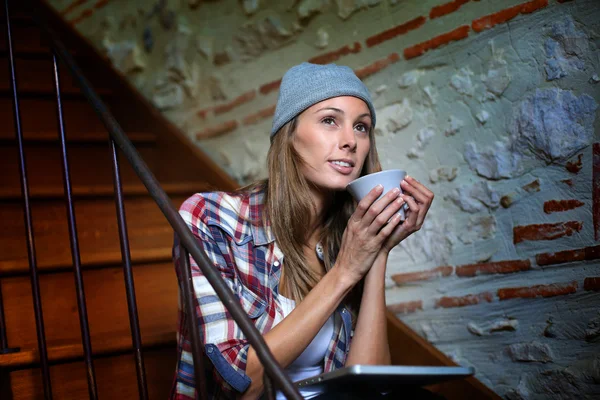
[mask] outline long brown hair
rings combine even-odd
[[[266,216],[278,245],[285,257],[284,265],[285,271],[284,289],[287,295],[299,303],[318,282],[320,278],[306,263],[302,247],[308,239],[306,219],[313,211],[315,207],[310,194],[310,185],[301,171],[303,161],[294,146],[297,123],[297,118],[294,118],[280,129],[274,136],[267,156],[268,170],[268,179],[252,186],[263,186],[265,190]],[[320,240],[324,248],[324,260],[325,270],[329,271],[333,266],[340,248],[342,237],[348,221],[357,204],[347,191],[336,192],[324,219]],[[382,170],[375,144],[374,130],[372,127],[369,133],[370,148],[361,172],[361,176]],[[345,302],[356,312],[358,308],[360,285],[357,287]]]

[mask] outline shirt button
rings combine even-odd
[[[213,348],[211,347],[210,346],[207,350],[208,353],[212,353],[213,352]]]
[[[277,261],[275,261],[273,265],[277,267],[281,264]]]

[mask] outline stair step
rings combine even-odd
[[[131,350],[131,337],[123,270],[117,267],[83,271],[83,275],[92,351],[96,355],[117,353]],[[138,313],[143,346],[175,345],[175,334],[177,319],[178,285],[172,262],[158,264],[138,265],[133,268]],[[71,361],[83,355],[74,278],[70,270],[59,273],[40,275],[40,288],[43,305],[43,314],[49,359],[53,363]],[[22,368],[30,366],[39,361],[30,279],[26,277],[9,277],[2,279],[2,286],[8,343],[12,347],[21,347],[21,352],[0,355],[0,367]]]
[[[83,265],[121,264],[121,256],[115,205],[113,199],[76,199],[75,210],[81,259]],[[163,258],[169,254],[173,243],[173,230],[153,199],[145,197],[125,198],[125,208],[131,253],[134,261]],[[64,202],[57,200],[44,200],[31,203],[38,266],[40,270],[60,269],[72,265],[68,227]],[[15,202],[0,205],[0,275],[26,273],[28,269],[23,210],[20,203]],[[171,197],[172,203],[177,207],[190,195]]]
[[[136,367],[133,355],[121,355],[96,359],[94,363],[99,399],[139,399],[136,377]],[[176,350],[172,349],[153,349],[144,351],[144,361],[149,395],[149,399],[164,399],[168,398],[175,370],[176,360]],[[82,361],[51,366],[52,391],[55,399],[70,400],[78,400],[88,398],[88,390],[85,365]],[[43,392],[41,372],[38,368],[11,372],[10,377],[13,398],[21,400],[35,400],[43,398]]]
[[[168,195],[186,195],[210,190],[209,186],[205,183],[201,182],[184,182],[180,183],[168,183],[160,185]],[[114,198],[114,186],[112,185],[76,186],[72,186],[72,192],[75,198],[104,197]],[[29,188],[30,199],[64,199],[64,188],[55,186],[35,186]],[[128,183],[123,186],[123,192],[125,196],[138,196],[149,195],[146,187],[140,182],[136,183]],[[0,190],[0,200],[22,200],[22,192],[20,188],[8,188],[2,187]]]
[[[102,338],[102,339],[95,338],[92,345],[92,351],[95,357],[126,353],[133,351],[131,336],[129,332],[124,332],[119,336]],[[29,368],[40,363],[39,352],[37,348],[28,348],[17,352],[5,354],[0,354],[0,368],[21,369]],[[48,355],[48,359],[51,364],[60,364],[83,359],[84,355],[83,347],[81,343],[70,343],[62,345],[50,345],[47,349]],[[144,348],[168,347],[175,348],[176,344],[176,335],[175,331],[168,331],[148,334],[144,336],[143,345]]]
[[[104,145],[100,144],[72,143],[67,146],[67,150],[70,169],[71,182],[73,186],[86,187],[96,185],[111,186],[113,181],[112,158],[107,141]],[[42,187],[55,187],[60,189],[63,185],[62,158],[59,144],[49,145],[45,143],[30,143],[25,146],[28,179],[31,188]],[[0,146],[0,170],[4,172],[0,178],[1,191],[20,192],[19,158],[17,146]],[[139,182],[139,178],[121,152],[119,154],[122,181],[126,184],[134,184]],[[156,147],[138,146],[138,151],[152,171],[156,164],[158,151]]]
[[[49,54],[49,45],[43,37],[39,28],[34,24],[29,23],[25,18],[13,18],[12,9],[11,11],[11,31],[13,40],[13,44],[15,52],[30,54]],[[6,37],[6,27],[4,11],[4,7],[2,7],[2,11],[0,28],[2,33],[0,36],[0,54],[4,55],[8,53],[8,49]]]
[[[68,129],[66,132],[67,143],[83,143],[96,144],[94,143],[106,144],[109,136],[107,132],[97,132],[75,131]],[[55,130],[49,131],[31,131],[23,132],[23,138],[25,143],[54,143],[59,142],[59,133]],[[157,134],[146,132],[127,132],[128,137],[135,145],[144,145],[155,144],[157,140]],[[0,130],[0,144],[16,144],[17,142],[14,131]]]
[[[35,98],[25,97],[19,99],[22,128],[25,133],[30,132],[56,132],[58,128],[56,98],[48,97]],[[67,137],[76,132],[106,132],[106,129],[93,109],[85,99],[80,96],[75,98],[67,97],[63,99],[63,114],[65,122]],[[14,135],[14,116],[12,99],[6,96],[0,96],[0,120],[5,121],[0,130]],[[138,132],[141,130],[136,126],[132,124],[122,126],[125,131]],[[1,136],[7,136],[3,132]]]
[[[52,57],[49,53],[47,56],[31,57],[17,57],[15,60],[15,65],[17,69],[17,85],[19,93],[28,94],[50,94],[54,95],[55,91],[54,76],[54,69]],[[60,77],[61,93],[70,94],[81,94],[80,90],[67,68],[61,63],[59,63],[59,71]],[[86,78],[94,82],[99,80],[94,78],[100,78],[100,82],[103,82],[102,77],[96,77],[92,66],[88,65],[89,61],[83,59],[77,61],[80,66],[86,73]],[[0,92],[10,92],[9,73],[0,74]],[[112,90],[103,85],[93,87],[97,93],[104,95],[108,95],[112,94]],[[9,71],[9,61],[6,56],[0,59],[0,70],[5,71]]]

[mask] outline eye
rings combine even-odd
[[[321,122],[327,124],[327,125],[331,125],[335,124],[335,119],[332,117],[324,117]]]
[[[364,133],[368,133],[369,132],[369,128],[366,124],[362,123],[360,123],[356,125],[355,128],[356,129],[359,131]]]

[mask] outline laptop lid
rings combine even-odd
[[[376,365],[354,365],[298,381],[294,384],[300,389],[306,388],[324,390],[328,390],[342,386],[346,388],[350,386],[367,390],[388,391],[403,385],[425,386],[453,379],[460,379],[472,376],[475,372],[474,367],[448,366],[398,366]]]

